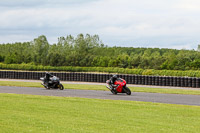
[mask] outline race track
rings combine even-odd
[[[47,90],[44,88],[23,87],[16,87],[4,86],[0,86],[0,93],[6,93],[25,94],[37,95],[52,96],[71,97],[91,98],[102,99],[122,100],[137,101],[153,102],[160,103],[178,104],[189,105],[195,105],[200,106],[200,95],[190,95],[170,94],[166,94],[152,93],[148,93],[132,92],[132,95],[129,96],[125,94],[121,94],[113,95],[110,91],[106,91],[86,90],[78,90],[72,89],[58,90]]]

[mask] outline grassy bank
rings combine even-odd
[[[114,132],[143,132],[157,132],[184,133],[195,133],[200,132],[200,107],[196,106],[174,105],[145,102],[125,101],[102,100],[96,99],[76,98],[41,96],[26,95],[10,94],[0,94],[1,107],[0,110],[0,132],[47,132],[57,133],[58,132],[108,132],[106,133]]]
[[[175,94],[187,94],[196,95],[200,95],[200,90],[196,90],[182,89],[159,88],[137,87],[128,87],[134,92],[143,92],[158,93]],[[104,86],[106,85],[96,85],[80,84],[63,84],[66,90],[67,89],[74,89],[91,90],[99,90],[108,91],[108,89]],[[29,82],[13,81],[0,81],[0,86],[11,86],[28,87],[44,87],[38,82]]]

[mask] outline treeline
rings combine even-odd
[[[97,67],[114,67],[134,69],[144,69],[167,70],[199,70],[200,66],[200,52],[193,50],[180,50],[170,49],[148,48],[120,47],[109,47],[104,45],[100,39],[98,35],[93,35],[85,34],[87,35],[79,34],[76,38],[70,35],[66,37],[62,37],[58,38],[58,42],[55,44],[49,44],[46,37],[42,35],[30,42],[23,42],[25,43],[18,42],[11,44],[0,44],[0,62],[7,64],[22,64],[22,63],[35,65],[50,66],[64,66]]]

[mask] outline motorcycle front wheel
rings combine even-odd
[[[127,95],[131,95],[131,92],[129,88],[128,87],[124,87],[124,90]]]
[[[64,88],[65,87],[61,84],[58,85],[60,90],[63,90]]]

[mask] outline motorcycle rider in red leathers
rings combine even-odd
[[[116,89],[116,85],[114,84],[117,79],[118,79],[117,75],[113,75],[109,80],[108,84],[109,83],[111,89],[113,90],[114,89],[115,90]]]

